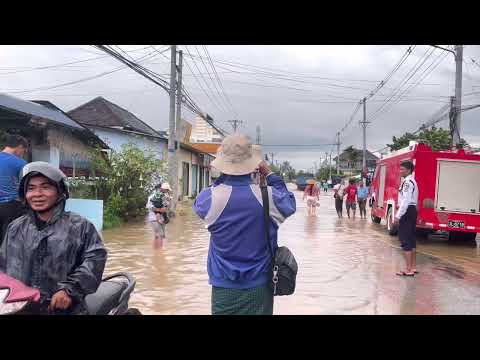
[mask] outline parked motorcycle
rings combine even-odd
[[[85,303],[89,315],[126,315],[133,314],[137,315],[142,314],[136,309],[132,309],[128,307],[128,303],[135,287],[136,281],[129,273],[116,273],[103,279],[99,287],[96,292],[85,297]],[[40,293],[38,289],[29,287],[17,280],[5,274],[0,273],[0,315],[14,314],[19,312],[23,309],[30,303],[34,303],[40,301]]]

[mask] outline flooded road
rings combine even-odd
[[[297,213],[285,222],[279,232],[279,244],[288,246],[294,253],[299,265],[296,293],[292,296],[275,298],[274,314],[480,314],[480,252],[477,247],[463,244],[449,244],[444,240],[419,240],[417,257],[419,274],[413,278],[402,278],[394,275],[403,265],[398,239],[387,235],[383,225],[372,224],[370,220],[360,220],[338,219],[334,209],[333,196],[329,193],[321,196],[320,206],[316,217],[307,217],[300,193],[296,192],[297,200]],[[144,314],[210,314],[210,301],[211,291],[206,270],[209,236],[202,221],[195,216],[188,205],[167,227],[167,241],[161,250],[153,250],[151,228],[145,223],[130,224],[120,228],[104,231],[103,235],[109,254],[106,273],[121,271],[131,272],[137,278],[137,285],[130,306],[139,308]]]

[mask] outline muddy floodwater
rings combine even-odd
[[[387,234],[383,225],[372,224],[370,220],[360,220],[338,219],[335,212],[332,193],[322,194],[320,204],[316,217],[308,217],[300,193],[295,191],[297,198],[297,213],[283,224],[279,233],[279,244],[288,246],[294,253],[299,265],[296,293],[292,296],[275,298],[274,314],[480,314],[480,249],[474,244],[450,244],[443,238],[420,239],[417,248],[418,275],[413,278],[398,277],[394,273],[403,266],[398,239]],[[109,256],[106,273],[124,271],[132,273],[137,280],[136,288],[130,304],[146,314],[210,314],[210,301],[211,291],[206,270],[209,236],[202,221],[195,216],[188,205],[167,227],[167,241],[162,249],[153,249],[152,232],[147,223],[139,222],[103,232],[104,239],[109,252]]]

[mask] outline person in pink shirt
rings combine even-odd
[[[309,216],[316,216],[316,208],[319,204],[319,200],[320,190],[318,186],[316,184],[315,180],[312,179],[307,181],[307,185],[305,189],[303,199],[307,201],[308,215]]]

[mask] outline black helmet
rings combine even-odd
[[[45,162],[37,161],[28,164],[23,168],[19,186],[19,196],[21,200],[25,200],[26,189],[29,179],[35,176],[41,175],[47,178],[56,184],[59,194],[64,196],[65,200],[69,198],[69,194],[66,175],[62,171],[50,164]]]

